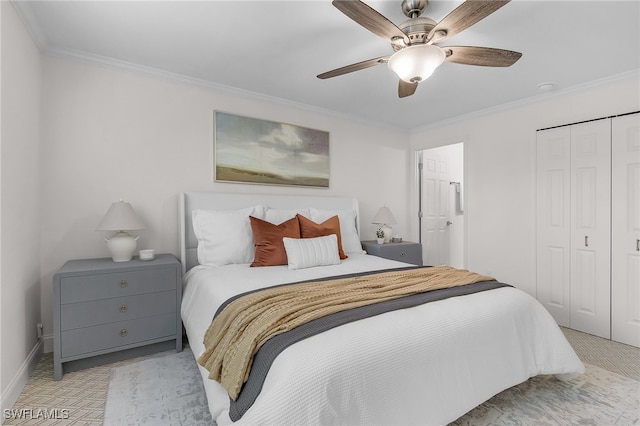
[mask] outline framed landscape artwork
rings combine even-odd
[[[287,124],[235,115],[214,110],[215,168],[215,181],[250,183],[259,184],[322,187],[329,187],[329,132]]]

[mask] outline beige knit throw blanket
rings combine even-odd
[[[360,276],[302,283],[266,289],[245,295],[231,302],[213,320],[204,337],[205,351],[197,361],[210,372],[209,378],[220,382],[233,400],[237,398],[244,383],[248,377],[254,354],[270,338],[313,320],[336,312],[423,292],[485,281],[492,281],[494,278],[463,270],[444,266],[436,267],[390,271]]]

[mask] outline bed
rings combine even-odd
[[[564,381],[584,372],[584,367],[551,316],[534,298],[512,286],[501,287],[393,310],[343,324],[305,338],[285,348],[274,357],[252,402],[240,410],[221,384],[208,378],[210,371],[199,365],[211,415],[218,424],[350,424],[402,424],[445,425],[502,391],[539,374],[552,374]],[[180,226],[180,254],[184,275],[181,314],[191,349],[197,359],[205,352],[204,337],[217,309],[229,299],[239,294],[282,284],[317,280],[326,277],[403,269],[409,265],[365,254],[359,244],[359,211],[357,199],[347,197],[255,195],[192,192],[180,194],[179,205]],[[291,268],[291,259],[288,265],[250,267],[250,261],[234,252],[246,251],[247,237],[251,241],[251,231],[247,231],[246,214],[277,224],[299,213],[319,223],[328,217],[338,216],[345,259],[322,266]]]

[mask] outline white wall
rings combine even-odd
[[[41,250],[42,316],[46,334],[52,334],[51,279],[57,268],[69,259],[109,256],[102,234],[93,230],[111,203],[121,198],[131,203],[148,228],[140,232],[139,247],[153,248],[160,252],[178,253],[177,196],[180,191],[191,190],[227,192],[356,196],[360,201],[363,238],[374,238],[374,226],[370,223],[379,206],[385,203],[397,214],[399,232],[405,233],[407,175],[406,171],[408,135],[265,100],[257,100],[135,73],[104,68],[61,59],[44,57],[42,156],[42,225]],[[213,109],[330,131],[331,176],[329,189],[234,184],[213,182]],[[381,164],[386,166],[382,173],[376,166]]]
[[[1,298],[0,339],[2,343],[0,358],[2,409],[10,407],[28,378],[29,369],[37,354],[36,324],[40,321],[40,304],[41,296],[39,263],[40,233],[40,168],[39,153],[40,147],[41,59],[39,53],[11,4],[1,0],[1,104],[0,198],[1,262],[0,282]]]
[[[541,128],[640,110],[640,77],[635,73],[554,94],[539,97],[525,104],[516,104],[485,113],[456,120],[413,132],[409,138],[412,151],[460,141],[465,141],[465,213],[467,220],[467,268],[492,275],[499,280],[512,284],[535,296],[535,146],[536,130]]]
[[[2,51],[3,39],[3,33],[2,28],[5,26],[2,24],[3,14],[4,5],[0,4],[0,271],[2,270],[2,201],[1,193],[2,155],[2,97],[3,89],[2,91],[3,59]],[[3,374],[2,373],[2,339],[3,324],[2,317],[2,277],[0,272],[0,409],[4,410],[5,406],[4,390],[5,388],[2,383]],[[7,405],[11,402],[7,401]],[[0,424],[3,422],[0,419]]]

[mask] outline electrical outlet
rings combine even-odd
[[[41,323],[37,323],[36,326],[36,336],[38,339],[42,338],[43,334],[43,324]]]

